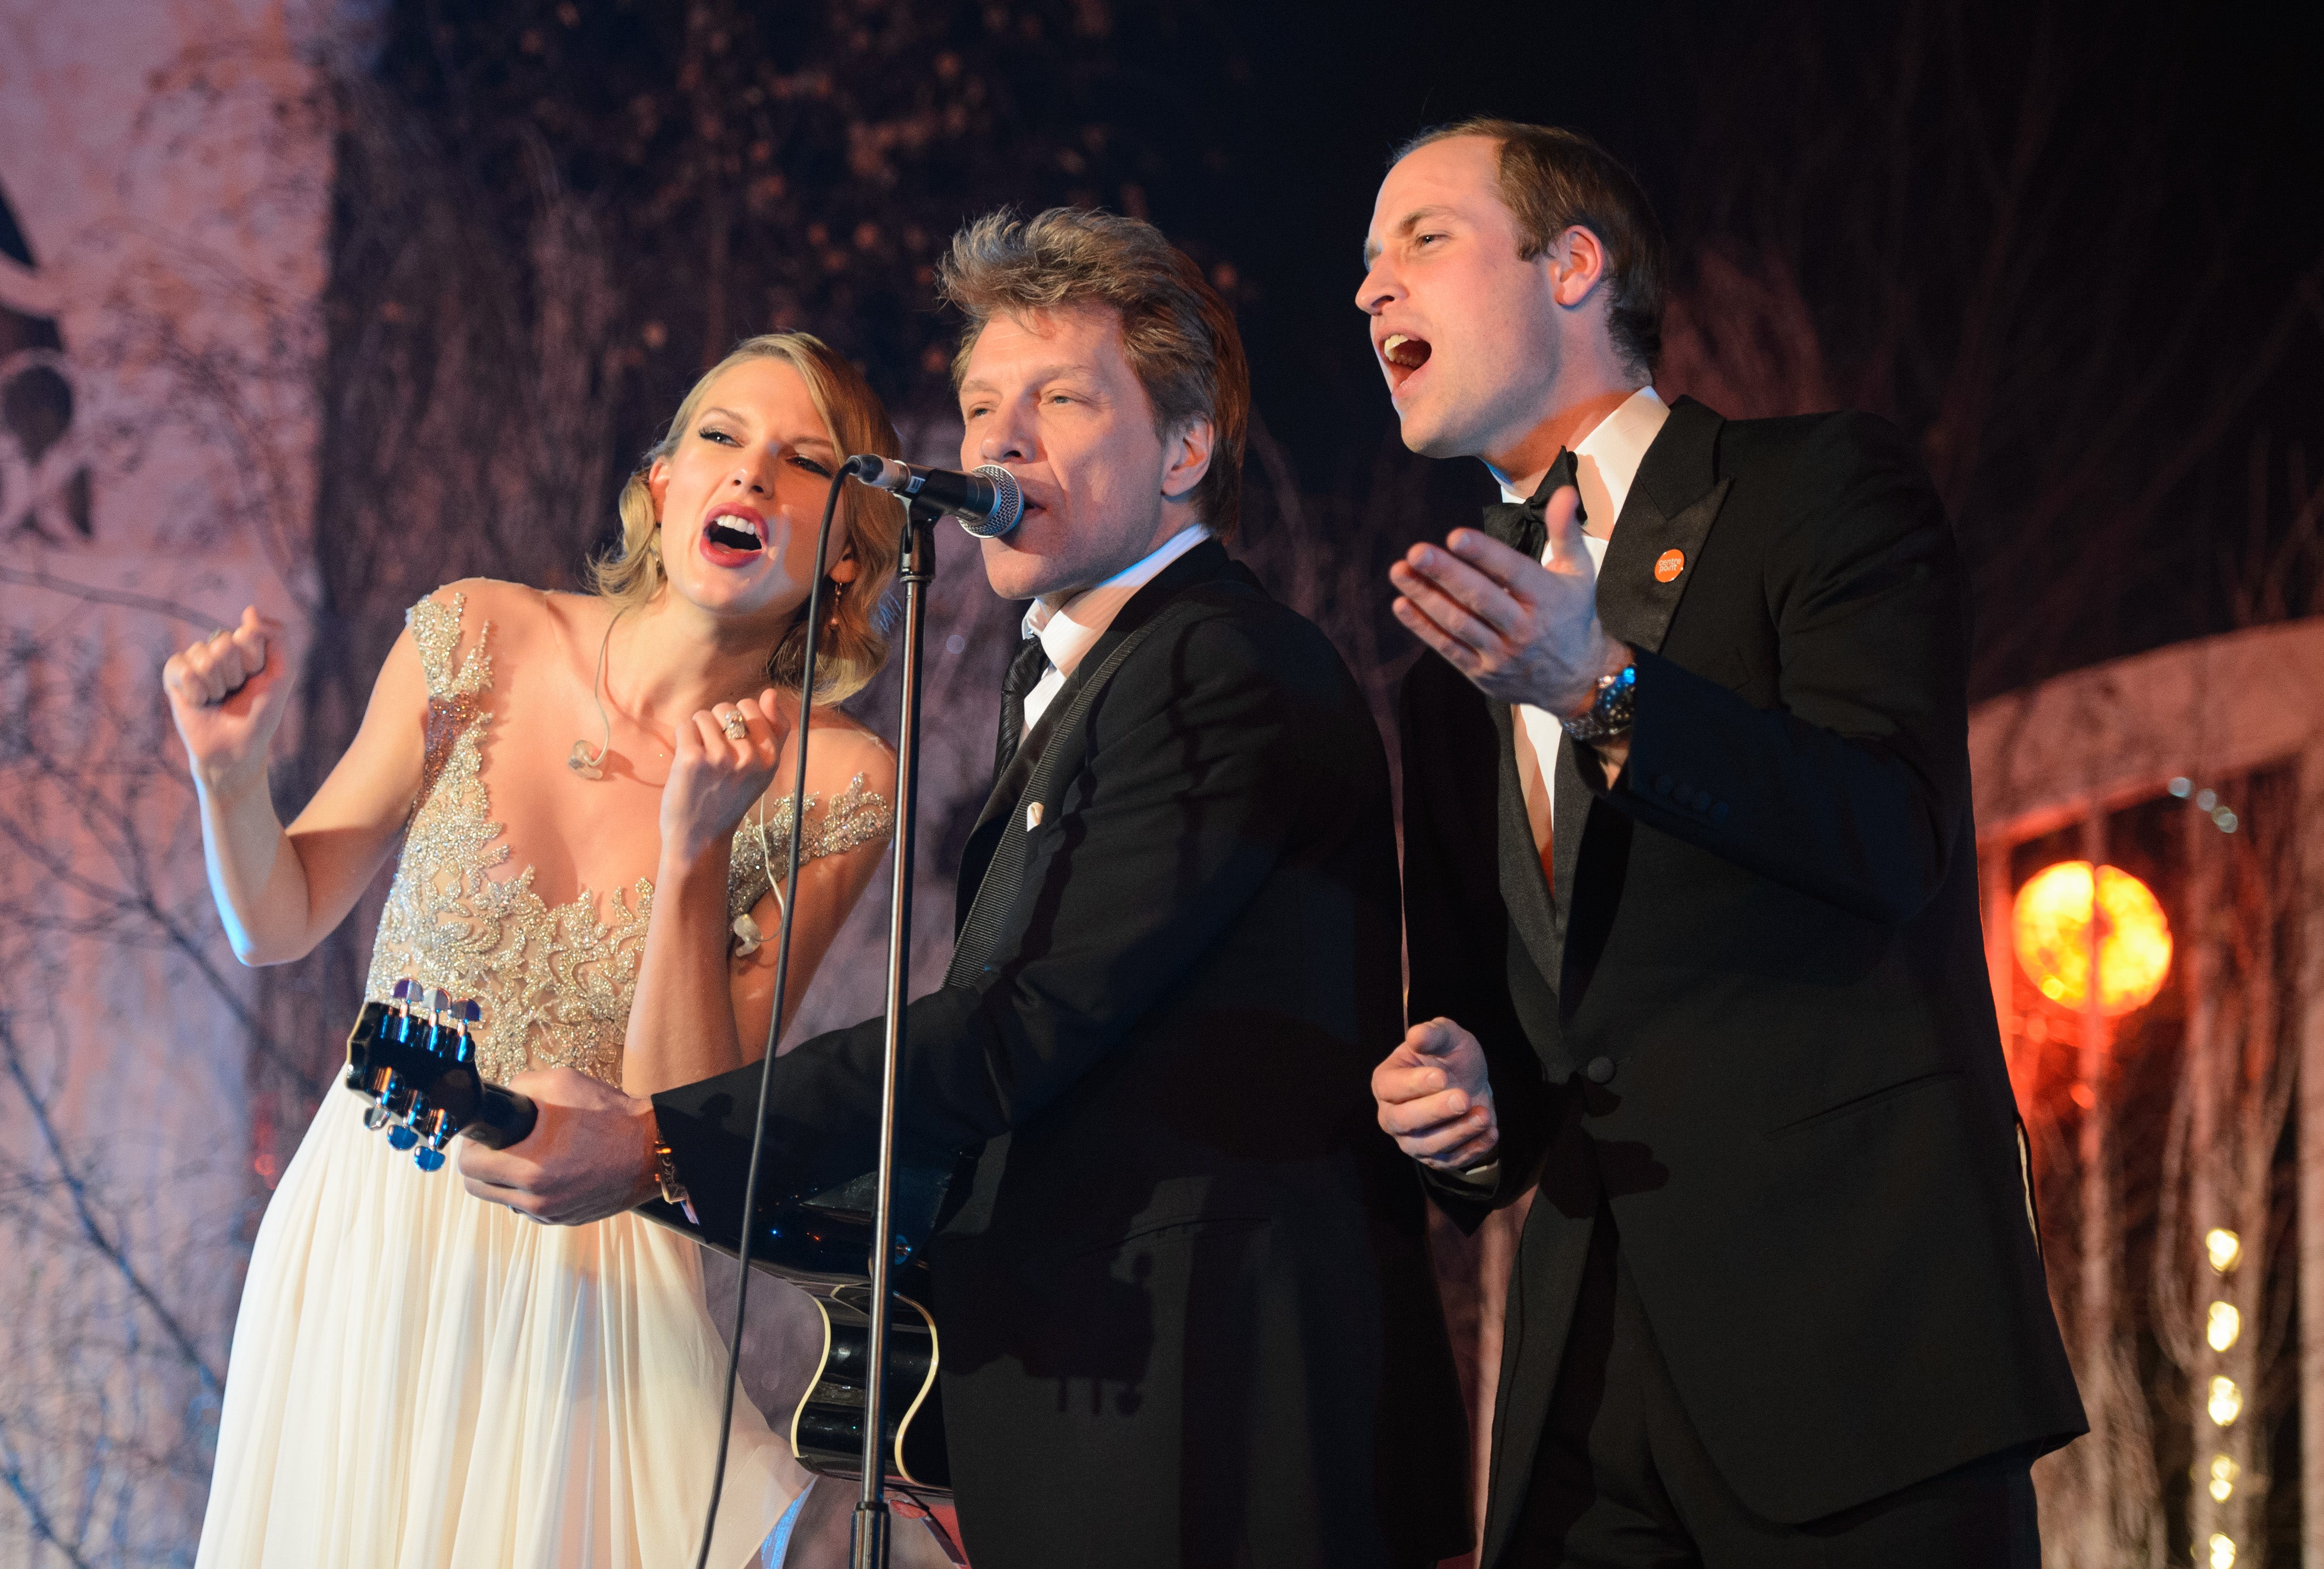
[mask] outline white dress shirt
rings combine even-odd
[[[1639,389],[1593,428],[1574,448],[1578,485],[1586,519],[1610,535],[1646,453],[1670,412],[1651,386]],[[1558,717],[1532,706],[1514,705],[1514,743],[1519,780],[1537,853],[1549,845],[1554,816],[1554,792],[1550,783],[1563,726]],[[1586,532],[1583,539],[1594,569],[1601,568],[1609,540]],[[1504,499],[1521,504],[1528,499],[1502,484]]]
[[[1205,523],[1195,523],[1185,528],[1133,566],[1086,589],[1059,599],[1036,598],[1022,621],[1022,636],[1040,638],[1049,667],[1024,700],[1024,731],[1029,734],[1060,689],[1122,607],[1136,593],[1186,552],[1212,536]]]

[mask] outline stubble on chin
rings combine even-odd
[[[1035,598],[1041,591],[1044,561],[1001,540],[981,541],[981,553],[989,586],[996,595],[1005,600],[1024,601]]]

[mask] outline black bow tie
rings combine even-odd
[[[1544,556],[1547,544],[1545,513],[1548,500],[1563,486],[1578,485],[1577,459],[1572,449],[1563,449],[1530,497],[1523,503],[1502,503],[1486,507],[1483,521],[1484,531],[1504,543],[1536,559]],[[1586,520],[1577,506],[1577,524]]]
[[[1572,449],[1562,449],[1525,505],[1538,518],[1545,513],[1548,501],[1559,488],[1571,485],[1578,488],[1578,460]],[[1576,521],[1581,522],[1587,520],[1577,503]]]
[[[1000,729],[996,749],[995,776],[1006,770],[1022,739],[1025,728],[1025,698],[1045,675],[1049,668],[1044,643],[1037,637],[1025,638],[1004,676],[1001,690],[1002,699]]]

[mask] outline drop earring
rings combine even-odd
[[[826,623],[827,627],[835,628],[838,624],[841,613],[841,602],[847,586],[844,581],[835,581],[833,589],[833,607]]]

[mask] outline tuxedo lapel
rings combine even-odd
[[[1534,839],[1515,755],[1515,714],[1509,704],[1484,698],[1499,738],[1498,831],[1499,881],[1513,930],[1554,995],[1560,969],[1560,936],[1556,908]],[[1544,553],[1547,533],[1539,510],[1528,504],[1504,503],[1487,507],[1480,521],[1485,531],[1500,542],[1536,559]]]
[[[1599,573],[1596,601],[1600,620],[1613,636],[1637,648],[1658,651],[1731,482],[1715,478],[1712,461],[1723,418],[1691,398],[1681,397],[1646,454],[1612,533]]]
[[[1510,704],[1486,698],[1489,711],[1499,736],[1498,835],[1499,882],[1511,926],[1553,994],[1560,971],[1559,936],[1555,909],[1536,848],[1517,767],[1514,744],[1515,715]]]
[[[1637,647],[1658,651],[1729,487],[1712,473],[1720,416],[1692,399],[1680,398],[1641,462],[1599,573],[1597,600],[1600,618],[1613,635]],[[1554,993],[1560,989],[1572,894],[1595,800],[1583,780],[1573,744],[1561,737],[1552,768],[1554,890],[1537,855],[1517,768],[1512,707],[1489,698],[1486,702],[1499,739],[1500,765],[1498,795],[1499,881],[1513,928]],[[1536,506],[1504,503],[1486,508],[1480,524],[1496,540],[1537,559],[1546,548],[1546,528]]]
[[[1681,398],[1644,457],[1600,566],[1596,599],[1600,617],[1612,635],[1635,647],[1658,651],[1729,485],[1712,472],[1721,417],[1692,399]],[[1582,914],[1581,971],[1570,963],[1586,846],[1593,834],[1618,831],[1618,824],[1600,821],[1598,802],[1581,775],[1582,761],[1572,742],[1561,736],[1549,781],[1552,792],[1554,894],[1534,860],[1529,879],[1508,845],[1508,798],[1516,789],[1509,708],[1494,705],[1504,732],[1502,884],[1513,920],[1528,935],[1533,928],[1520,910],[1537,891],[1549,914],[1542,944],[1526,943],[1557,994],[1562,1016],[1578,1007],[1601,934],[1588,928],[1592,916]],[[1537,521],[1531,534],[1534,554],[1539,555],[1543,532]],[[1609,843],[1601,852],[1618,861],[1620,847]],[[1516,808],[1520,826],[1526,818],[1521,799]],[[1520,538],[1504,540],[1525,549]]]
[[[1030,729],[998,776],[965,846],[955,890],[955,937],[967,920],[970,908],[1015,807],[1042,755],[1057,718],[1069,706],[1071,697],[1079,688],[1069,679],[1052,700],[1040,721]],[[1085,660],[1076,672],[1093,668]]]
[[[1240,571],[1218,540],[1208,540],[1186,551],[1126,602],[1060,688],[995,781],[964,850],[955,889],[955,937],[961,934],[1025,790],[1048,748],[1061,717],[1073,710],[1081,694],[1124,641],[1149,622],[1184,588]]]
[[[1582,842],[1595,800],[1581,776],[1576,747],[1570,738],[1560,736],[1550,781],[1553,801],[1553,854],[1560,964],[1566,929],[1572,918],[1573,891]]]

